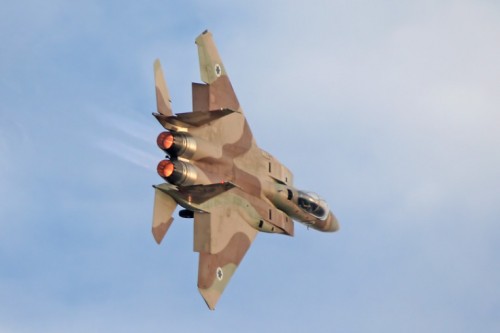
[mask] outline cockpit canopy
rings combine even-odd
[[[303,191],[298,191],[298,204],[301,209],[317,218],[321,220],[326,220],[328,216],[329,212],[329,208],[327,203],[320,197],[316,193]]]

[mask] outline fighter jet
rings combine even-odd
[[[333,232],[339,229],[338,221],[324,200],[314,193],[297,189],[293,185],[293,176],[289,169],[270,154],[258,147],[236,95],[210,32],[205,31],[194,41],[197,45],[202,84],[192,83],[192,112],[173,114],[170,97],[159,60],[154,63],[157,106],[157,113],[152,114],[166,130],[158,135],[157,144],[168,156],[157,165],[157,172],[166,182],[155,186],[155,195],[152,232],[157,243],[161,242],[172,223],[174,210],[180,204],[179,216],[185,218],[194,218],[194,251],[199,253],[198,288],[208,307],[213,311],[220,297],[259,231],[294,236],[294,219],[313,229],[325,232]]]

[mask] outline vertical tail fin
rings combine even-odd
[[[160,190],[155,188],[155,196],[153,217],[153,221],[152,232],[155,239],[158,244],[160,244],[168,230],[173,221],[172,215],[177,205],[175,201],[172,197]]]
[[[172,116],[171,98],[166,84],[160,62],[157,58],[154,63],[154,70],[155,82],[157,105],[157,109],[160,114],[167,116]]]

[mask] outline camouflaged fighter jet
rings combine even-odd
[[[166,130],[159,135],[157,140],[158,146],[169,155],[158,164],[157,172],[166,182],[155,187],[155,196],[152,232],[157,243],[161,243],[173,220],[172,215],[177,205],[183,206],[178,215],[185,218],[194,218],[194,251],[199,253],[198,288],[209,308],[213,309],[239,264],[259,231],[294,236],[294,219],[318,231],[332,232],[339,229],[337,220],[324,200],[314,193],[300,190],[293,187],[293,174],[274,157],[258,147],[234,91],[210,32],[205,31],[196,39],[202,80],[206,84],[192,83],[193,112],[173,114],[170,97],[159,61],[155,61],[154,67],[158,113],[152,113]]]

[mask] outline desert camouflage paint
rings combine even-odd
[[[324,201],[313,193],[301,191],[293,187],[293,174],[271,155],[258,147],[237,98],[210,32],[204,31],[196,40],[198,51],[202,84],[193,83],[193,112],[173,115],[169,93],[158,59],[154,64],[157,104],[157,113],[153,114],[167,131],[160,134],[157,143],[170,157],[158,163],[158,174],[168,182],[155,186],[155,199],[152,230],[155,240],[160,243],[173,221],[172,215],[178,204],[184,208],[180,214],[194,218],[194,251],[199,253],[198,288],[209,308],[213,310],[217,302],[258,232],[278,233],[293,236],[295,220],[317,230],[331,232],[339,229],[337,220]]]

